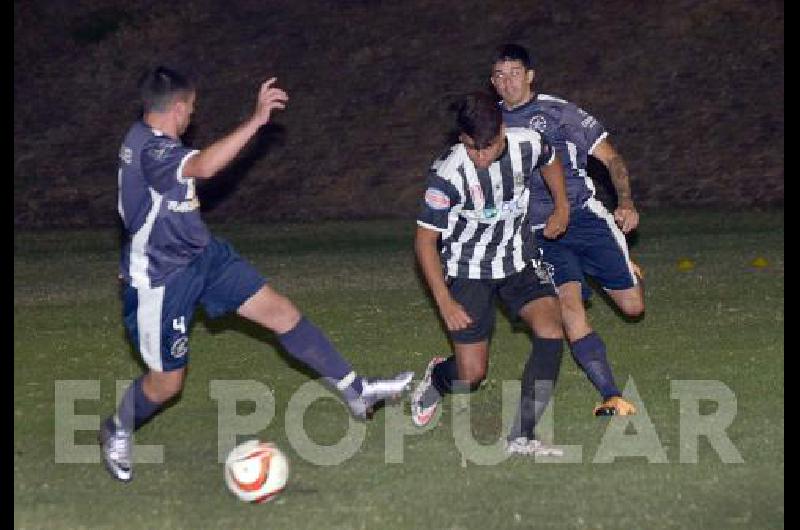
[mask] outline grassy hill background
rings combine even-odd
[[[122,135],[138,112],[135,83],[142,70],[161,61],[194,72],[200,87],[194,126],[185,140],[200,148],[232,128],[251,110],[259,82],[274,74],[291,96],[289,106],[230,169],[200,190],[208,220],[302,220],[414,216],[428,166],[446,145],[452,119],[446,107],[460,93],[488,86],[489,59],[494,46],[512,40],[528,46],[536,56],[539,90],[575,101],[602,121],[628,163],[639,208],[715,206],[764,208],[783,204],[784,97],[783,2],[712,1],[632,2],[622,0],[509,3],[497,0],[380,2],[363,0],[259,1],[188,0],[181,3],[37,0],[14,3],[14,218],[16,227],[111,225],[116,222],[116,157]]]

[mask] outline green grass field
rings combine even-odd
[[[606,341],[620,387],[632,378],[645,409],[635,422],[594,418],[590,413],[598,397],[566,353],[553,407],[554,443],[581,447],[580,457],[568,463],[514,457],[486,466],[462,455],[453,433],[469,416],[474,439],[489,445],[501,436],[502,381],[518,379],[530,345],[527,335],[499,316],[486,385],[471,396],[468,410],[448,397],[437,429],[401,436],[397,420],[408,404],[384,408],[366,426],[366,436],[353,456],[338,465],[317,465],[296,451],[286,432],[287,403],[309,377],[277,351],[269,334],[232,317],[210,322],[199,314],[192,328],[190,373],[181,399],[137,432],[137,444],[163,445],[163,463],[138,464],[132,484],[112,482],[99,462],[57,463],[57,447],[73,443],[92,453],[96,431],[80,430],[64,442],[55,411],[65,411],[90,425],[115,407],[115,381],[135,378],[142,370],[122,331],[116,274],[118,250],[115,230],[19,233],[15,235],[14,300],[14,484],[15,527],[29,529],[93,528],[192,529],[305,528],[593,528],[616,529],[699,528],[782,528],[784,524],[784,286],[783,213],[645,212],[631,252],[646,271],[647,316],[640,323],[625,322],[598,296],[590,308],[591,321]],[[413,222],[378,221],[297,225],[213,227],[298,304],[366,374],[385,374],[413,368],[420,376],[430,357],[450,349],[434,310],[416,274],[412,249]],[[283,495],[267,505],[245,505],[227,493],[218,461],[218,401],[212,398],[211,380],[255,380],[274,391],[275,417],[267,424],[256,424],[258,437],[277,442],[291,458],[291,480]],[[700,438],[696,462],[682,462],[681,451],[692,444],[680,405],[709,416],[733,404],[673,399],[677,381],[710,380],[735,394],[736,415],[724,432],[744,462],[727,464],[707,438]],[[332,446],[347,433],[348,417],[340,403],[327,398],[310,405],[302,422],[308,436],[320,446]],[[56,399],[57,390],[78,379],[87,391],[75,404]],[[254,411],[255,403],[242,400],[235,409],[242,416]],[[675,265],[681,257],[694,260],[694,269],[682,271]],[[645,433],[651,444],[649,452],[638,451]],[[768,260],[764,268],[750,265],[757,256]]]

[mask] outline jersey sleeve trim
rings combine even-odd
[[[599,143],[603,140],[608,136],[608,131],[604,131],[592,145],[588,151],[589,154],[591,155]]]
[[[441,233],[445,232],[447,228],[440,228],[430,224],[424,222],[419,220],[417,220],[417,224],[422,227],[425,228]]]
[[[189,159],[190,158],[200,152],[198,150],[192,150],[185,155],[182,159],[178,167],[176,173],[178,183],[185,184],[188,180],[188,178],[182,176],[184,166]]]
[[[550,148],[550,155],[549,160],[546,161],[544,165],[548,165],[552,163],[554,160],[556,156],[556,151],[551,145]]]

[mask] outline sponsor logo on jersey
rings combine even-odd
[[[167,208],[171,211],[179,213],[184,213],[188,212],[193,211],[200,207],[200,201],[196,198],[189,200],[185,201],[181,201],[171,200],[167,202]]]
[[[532,116],[529,122],[529,128],[530,128],[538,132],[542,133],[546,130],[547,124],[546,117],[540,114],[535,114],[537,115]]]
[[[446,193],[436,188],[431,187],[426,190],[424,198],[426,205],[432,209],[437,210],[443,210],[450,207],[450,200]]]
[[[161,141],[158,145],[153,147],[148,150],[148,154],[154,159],[160,161],[164,160],[168,155],[176,146],[175,142],[169,141]]]
[[[491,221],[504,219],[515,218],[524,213],[525,213],[526,201],[520,198],[519,200],[503,201],[497,206],[493,206],[482,208],[477,208],[474,210],[461,210],[460,215],[467,219],[477,221]]]

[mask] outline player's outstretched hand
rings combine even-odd
[[[276,77],[272,77],[261,85],[259,92],[254,116],[260,125],[266,124],[269,120],[272,112],[276,110],[284,109],[289,97],[284,90],[273,86],[277,79]]]
[[[632,202],[633,201],[626,201],[618,206],[614,213],[614,217],[615,221],[622,231],[627,234],[638,226],[639,220],[639,215]]]

